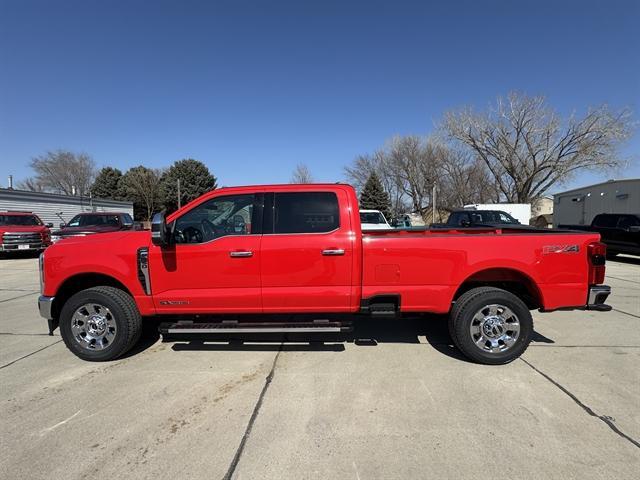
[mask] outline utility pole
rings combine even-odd
[[[178,177],[177,182],[177,197],[178,195],[177,201],[178,209],[182,208],[181,207],[181,197],[180,184],[180,180]]]
[[[432,223],[436,223],[436,185],[434,181],[432,188]]]

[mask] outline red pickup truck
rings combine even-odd
[[[80,358],[96,361],[116,359],[130,349],[140,337],[142,317],[163,316],[163,333],[207,334],[237,332],[338,332],[350,327],[350,320],[359,316],[396,317],[417,312],[448,314],[451,335],[458,348],[473,361],[490,364],[504,364],[518,357],[528,346],[534,329],[530,310],[588,309],[606,311],[612,308],[604,303],[611,289],[603,284],[606,249],[595,233],[491,227],[412,230],[361,231],[357,197],[353,188],[343,184],[313,184],[223,188],[205,194],[166,218],[163,213],[155,215],[151,232],[137,231],[110,233],[60,241],[43,253],[40,264],[42,287],[39,308],[52,333],[58,324],[67,347]]]

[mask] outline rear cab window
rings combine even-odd
[[[265,233],[288,234],[323,233],[327,233],[338,229],[340,225],[339,205],[337,195],[333,192],[279,192],[268,196],[265,211],[272,210],[272,215],[265,214]]]

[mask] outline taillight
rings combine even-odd
[[[590,243],[588,247],[589,273],[589,285],[594,285],[603,284],[605,277],[606,249],[606,245],[600,242]]]

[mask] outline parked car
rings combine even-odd
[[[491,204],[468,204],[463,207],[465,209],[480,211],[497,211],[508,214],[511,217],[517,220],[521,225],[529,225],[531,214],[531,204],[513,203],[495,203]]]
[[[525,230],[514,228],[362,231],[356,193],[351,186],[339,184],[297,184],[216,189],[198,198],[165,218],[164,213],[154,215],[151,231],[115,232],[62,241],[50,247],[41,257],[42,294],[37,302],[42,316],[49,320],[50,333],[59,326],[65,345],[80,358],[93,361],[113,360],[131,349],[140,336],[143,318],[155,316],[164,320],[160,331],[166,335],[245,334],[260,332],[314,333],[339,332],[350,328],[354,317],[396,318],[418,312],[449,314],[449,329],[456,346],[472,360],[488,364],[504,364],[523,354],[533,336],[532,310],[548,311],[573,309],[606,311],[612,308],[604,303],[611,290],[604,284],[606,247],[597,233],[554,230]]]
[[[53,224],[44,224],[38,216],[30,212],[6,211],[0,213],[0,253],[12,253],[26,251],[38,252],[42,251],[51,244],[50,235],[50,228]]]
[[[432,224],[431,227],[462,227],[485,226],[492,226],[507,225],[507,226],[522,225],[519,221],[506,212],[498,210],[482,210],[460,209],[451,212],[446,222],[442,224]]]
[[[114,212],[93,212],[89,213],[80,213],[73,217],[69,223],[60,223],[60,229],[56,230],[51,233],[51,238],[54,243],[64,238],[83,236],[99,233],[105,233],[133,229],[134,223],[132,218],[128,213]]]
[[[596,232],[601,235],[602,242],[607,245],[607,252],[608,256],[613,257],[620,253],[635,255],[640,255],[640,214],[599,214],[595,216],[590,225],[559,225],[559,228]]]
[[[392,227],[387,220],[381,211],[377,210],[359,210],[361,226],[362,230],[385,230],[392,229]]]

